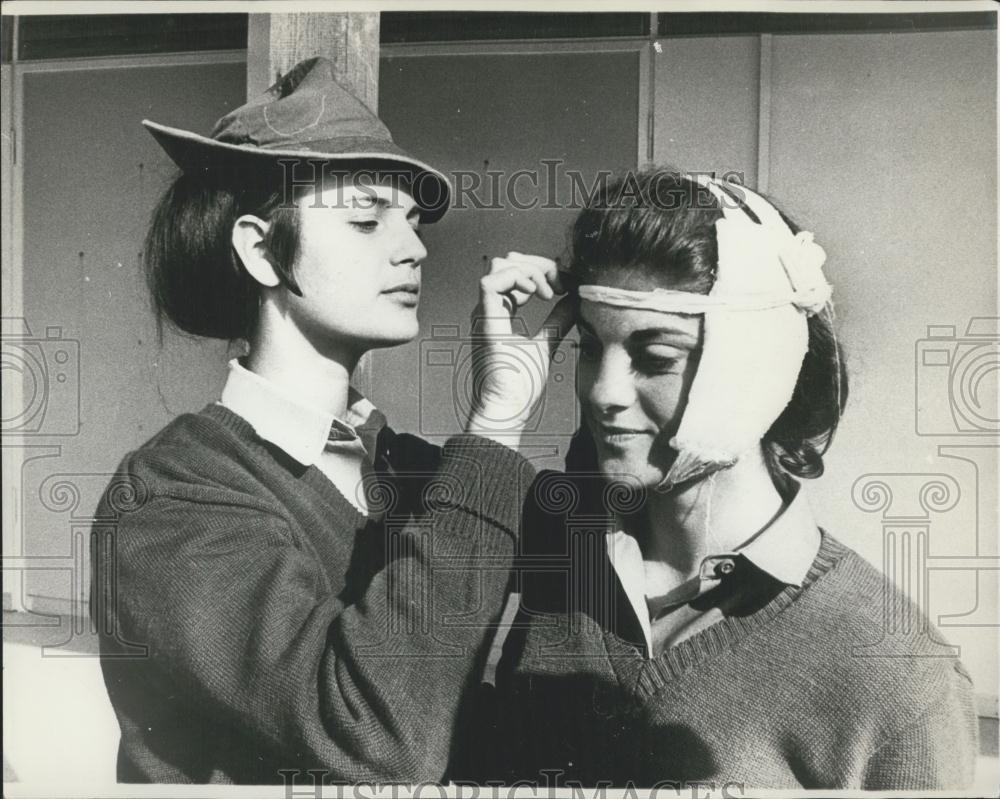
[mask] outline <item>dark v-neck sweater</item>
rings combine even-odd
[[[122,730],[118,769],[121,781],[280,783],[298,769],[297,784],[313,784],[305,769],[320,769],[326,782],[441,780],[451,749],[460,707],[482,667],[491,626],[502,609],[524,492],[534,473],[526,461],[510,449],[474,436],[453,437],[442,449],[386,428],[380,436],[368,498],[372,520],[361,514],[315,466],[304,467],[258,437],[244,419],[216,404],[199,413],[181,416],[140,449],[128,455],[102,501],[94,531],[93,615],[105,632],[102,647],[105,682]]]
[[[871,565],[827,533],[802,586],[785,585],[761,572],[740,602],[733,602],[721,620],[648,660],[637,620],[607,556],[604,520],[581,515],[570,520],[561,509],[541,511],[529,502],[519,572],[521,607],[505,644],[494,696],[483,704],[494,708],[493,737],[481,736],[466,771],[473,779],[560,786],[696,787],[700,784],[752,788],[961,789],[971,784],[977,747],[972,684],[967,672],[924,615]]]

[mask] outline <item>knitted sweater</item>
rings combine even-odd
[[[105,682],[122,730],[118,765],[120,781],[281,783],[297,769],[296,785],[313,785],[305,769],[320,769],[326,782],[440,780],[445,771],[462,701],[472,688],[486,653],[485,638],[501,610],[516,538],[519,508],[533,472],[522,457],[506,447],[470,435],[453,438],[441,449],[385,428],[378,441],[377,476],[369,491],[370,520],[357,511],[315,466],[304,467],[261,439],[241,417],[216,404],[180,417],[125,460],[101,503],[94,529],[93,615],[103,631],[102,651]]]
[[[803,586],[778,586],[766,601],[740,615],[731,615],[647,661],[633,643],[643,641],[634,614],[607,559],[602,525],[552,525],[546,530],[524,529],[521,608],[507,639],[493,699],[495,736],[470,757],[473,780],[527,781],[545,786],[610,784],[642,787],[737,783],[747,788],[957,789],[971,784],[977,748],[972,686],[968,674],[922,615],[876,569],[826,533]],[[912,634],[886,630],[887,609],[895,607],[894,619],[909,618]]]

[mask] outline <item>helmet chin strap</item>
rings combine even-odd
[[[826,255],[809,232],[793,233],[770,202],[742,186],[722,183],[706,176],[694,175],[689,178],[710,190],[722,209],[723,217],[716,222],[718,269],[713,289],[706,295],[672,290],[632,291],[597,285],[579,286],[580,299],[621,308],[704,315],[704,343],[698,370],[692,382],[684,415],[670,444],[678,455],[657,488],[664,492],[730,466],[758,444],[791,399],[808,345],[807,317],[830,307],[831,288],[821,272]],[[733,195],[740,196],[759,221],[755,222],[743,208],[733,208]]]

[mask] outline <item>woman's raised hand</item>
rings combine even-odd
[[[492,259],[489,271],[480,281],[480,299],[473,316],[473,353],[474,405],[466,430],[516,448],[527,423],[543,394],[548,377],[551,358],[574,322],[576,310],[575,296],[565,296],[559,300],[537,332],[530,336],[522,320],[514,318],[515,310],[536,296],[546,301],[565,293],[555,260],[511,251],[505,257]]]

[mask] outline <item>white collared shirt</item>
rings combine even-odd
[[[229,361],[229,372],[219,403],[240,416],[253,426],[258,436],[276,446],[304,466],[315,465],[354,506],[363,513],[368,513],[364,493],[361,488],[362,466],[365,459],[371,459],[375,454],[367,452],[355,429],[379,413],[372,403],[351,387],[347,411],[342,419],[322,410],[304,404],[280,386],[243,367],[236,358]],[[338,427],[355,433],[353,438],[329,443],[330,430],[335,422],[341,423]]]
[[[737,569],[740,556],[783,584],[802,585],[820,547],[821,535],[804,492],[800,486],[794,497],[772,522],[745,543],[730,552],[714,553],[703,558],[696,576],[662,596],[647,597],[645,570],[642,552],[636,539],[621,529],[606,534],[608,555],[642,629],[649,658],[655,655],[652,617],[664,610],[691,602],[715,587]],[[687,616],[681,629],[671,631],[669,642],[674,644],[725,617],[717,607],[701,611],[687,609]]]

